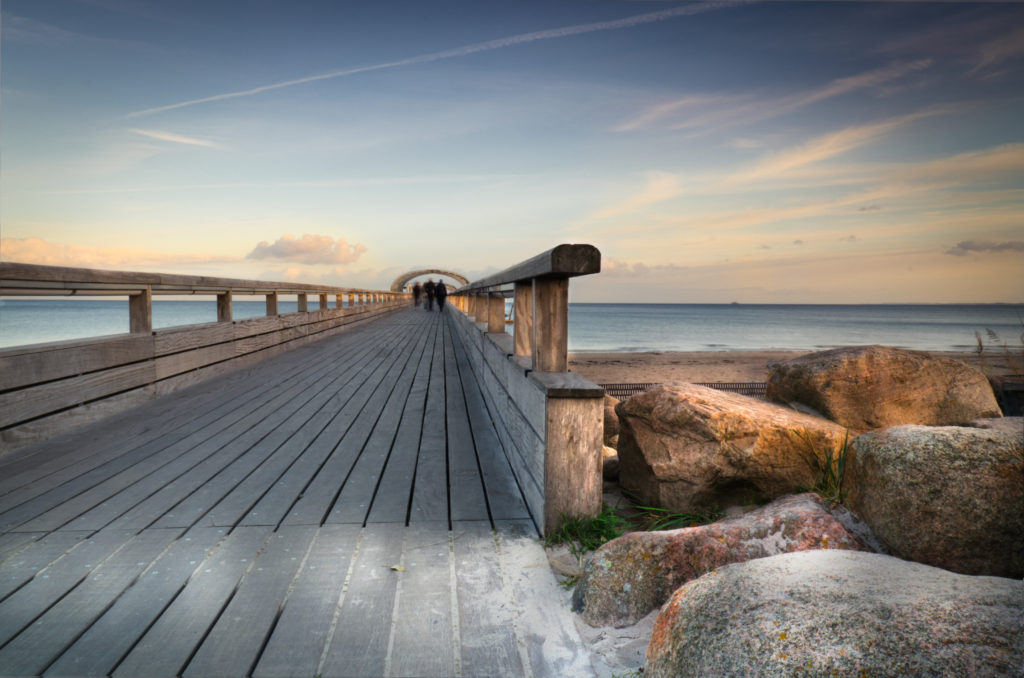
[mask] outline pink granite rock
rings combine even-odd
[[[810,493],[782,498],[740,517],[708,525],[661,532],[634,532],[612,540],[598,549],[586,565],[573,597],[573,606],[588,624],[622,627],[633,624],[664,603],[679,586],[723,565],[789,552],[812,549],[864,549],[864,545],[830,514],[818,496]]]
[[[971,427],[899,426],[858,436],[851,446],[852,458],[847,467],[852,488],[846,504],[870,526],[875,535],[893,555],[964,574],[987,575],[1021,578],[1024,574],[1024,417],[974,421]]]
[[[695,512],[738,504],[766,501],[814,486],[818,475],[807,455],[818,459],[836,454],[844,442],[846,430],[830,421],[758,399],[686,383],[667,383],[627,399],[616,407],[620,422],[619,458],[621,486],[648,504],[673,510]]]
[[[880,554],[847,551],[821,550],[786,554],[725,566],[678,589],[659,613],[648,649],[645,676],[668,678],[679,676],[754,676],[773,677],[810,676],[1024,676],[1024,583],[1013,579],[962,575]]]
[[[860,431],[905,424],[934,425],[960,425],[977,418],[998,417],[1001,412],[989,381],[981,372],[958,360],[935,357],[923,352],[874,345],[841,348],[804,355],[772,367],[766,394],[769,400],[809,408],[846,427]]]

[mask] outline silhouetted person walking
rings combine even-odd
[[[432,310],[435,291],[434,283],[428,280],[424,285],[423,289],[425,294],[425,306],[426,310],[430,311]]]
[[[422,293],[422,289],[418,281],[414,285],[412,289],[414,300],[414,305],[419,306]]]
[[[445,301],[447,294],[447,290],[443,281],[439,280],[435,285],[435,295],[439,311],[443,311]]]

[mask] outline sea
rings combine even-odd
[[[976,351],[979,335],[987,347],[1024,345],[1024,304],[802,305],[708,304],[598,304],[571,303],[569,311],[569,351],[578,352],[735,351],[773,349],[819,350],[841,346],[879,344],[928,351]],[[128,331],[128,305],[126,300],[40,299],[0,299],[0,348],[119,334]],[[158,300],[153,301],[153,324],[155,329],[216,321],[215,300]],[[262,299],[255,301],[233,301],[234,319],[263,316],[266,306]],[[295,312],[296,302],[283,300],[278,304],[280,313]],[[310,300],[310,310],[317,308],[316,300]]]

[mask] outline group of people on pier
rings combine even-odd
[[[425,297],[424,302],[424,308],[429,311],[433,310],[434,303],[436,300],[438,311],[442,310],[447,296],[447,287],[440,278],[436,283],[429,279],[422,287],[418,281],[414,284],[412,289],[415,306],[419,306],[420,302],[421,296]]]

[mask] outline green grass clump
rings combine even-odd
[[[572,554],[579,558],[586,552],[596,549],[605,543],[625,533],[631,525],[607,504],[603,504],[601,513],[594,518],[562,517],[562,523],[558,530],[547,536],[545,541],[548,545],[563,544],[569,544]]]
[[[849,430],[847,430],[842,443],[838,450],[827,449],[819,450],[805,433],[800,431],[792,431],[803,443],[802,451],[805,461],[816,474],[816,479],[813,485],[806,489],[816,493],[826,501],[834,505],[842,503],[845,497],[842,487],[849,449]]]
[[[650,531],[670,530],[705,525],[722,520],[724,513],[717,509],[712,509],[697,512],[675,511],[658,507],[639,506],[634,507],[641,512],[637,517],[643,530]]]

